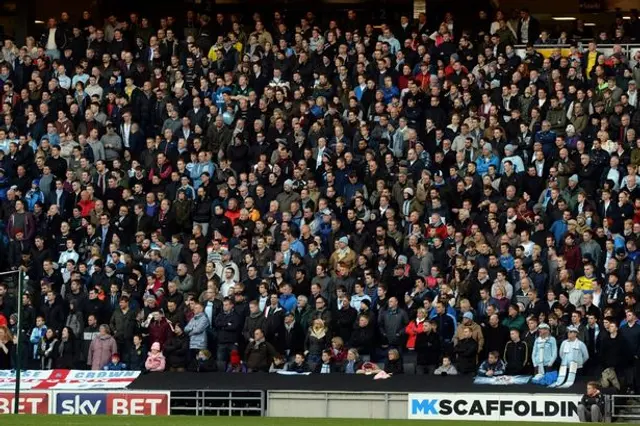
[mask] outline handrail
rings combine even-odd
[[[634,57],[636,52],[640,51],[640,43],[630,43],[626,44],[602,44],[597,46],[598,50],[608,56],[612,55],[614,46],[619,46],[622,48],[622,52],[631,65],[635,65]],[[534,49],[537,51],[542,51],[544,57],[548,55],[552,49],[568,49],[572,46],[564,44],[565,45],[534,45]],[[523,58],[526,54],[526,45],[514,45],[514,49],[517,55]],[[579,46],[579,51],[584,52],[584,50]]]
[[[636,42],[630,43],[617,43],[597,44],[597,48],[612,48],[618,45],[623,47],[634,48],[640,48],[640,41]],[[551,48],[569,48],[576,44],[549,44],[539,45],[533,44],[534,49],[542,48],[546,49]],[[517,44],[513,46],[516,49],[523,49],[528,46],[524,44]],[[586,41],[581,43],[582,45],[589,43]]]

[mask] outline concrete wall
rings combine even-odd
[[[407,419],[407,401],[408,395],[404,393],[387,393],[364,392],[356,394],[344,392],[332,392],[270,391],[268,395],[268,417],[340,418]]]

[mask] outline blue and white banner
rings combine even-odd
[[[474,380],[474,384],[483,385],[520,385],[527,384],[530,380],[532,376],[524,375],[510,376],[506,376],[488,377],[476,377]]]

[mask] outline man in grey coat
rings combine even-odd
[[[388,308],[379,312],[379,327],[381,335],[385,338],[387,346],[398,347],[402,347],[405,342],[405,328],[409,321],[406,311],[398,307],[398,300],[394,297],[390,297],[388,303]]]
[[[192,309],[194,313],[194,317],[190,320],[184,329],[184,333],[188,335],[189,337],[190,360],[195,358],[198,352],[201,350],[207,349],[207,331],[210,326],[209,318],[204,314],[204,306],[198,302],[194,302]]]
[[[106,128],[107,130],[105,135],[103,135],[100,141],[104,147],[106,159],[108,161],[112,161],[119,158],[122,151],[123,146],[121,137],[115,132],[115,128],[111,122],[106,122]]]

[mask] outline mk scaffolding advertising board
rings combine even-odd
[[[560,394],[513,394],[505,393],[490,395],[474,393],[413,393],[408,396],[408,418],[418,420],[473,420],[514,421],[521,420],[547,422],[580,422],[576,411],[582,395]]]

